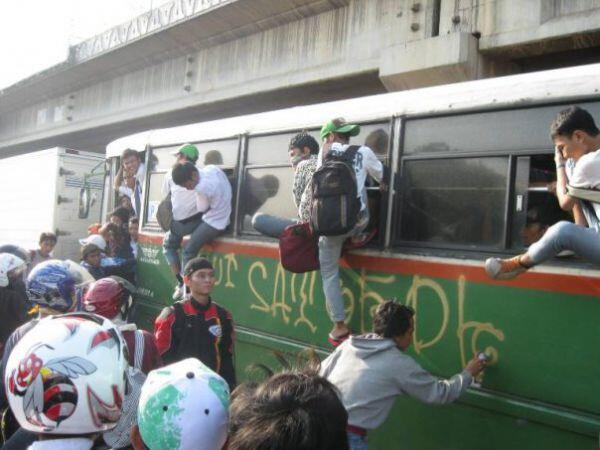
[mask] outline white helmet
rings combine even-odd
[[[20,340],[11,353],[6,365],[4,381],[11,410],[22,428],[33,433],[46,434],[81,435],[111,430],[119,420],[126,386],[125,375],[128,366],[125,341],[115,325],[103,317],[86,313],[72,313],[43,319]]]
[[[100,235],[96,234],[92,234],[83,239],[79,239],[79,243],[83,246],[90,244],[92,244],[99,248],[100,250],[104,252],[106,250],[107,244],[105,239]]]
[[[225,380],[196,359],[190,358],[150,372],[146,381],[142,387],[138,410],[138,425],[142,439],[149,449],[189,450],[220,450],[226,441],[229,418],[229,388]]]
[[[26,264],[24,260],[10,253],[0,253],[0,287],[5,287],[9,285],[9,276],[13,276],[17,272],[26,268]]]

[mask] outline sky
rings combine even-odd
[[[0,15],[3,19],[0,28],[0,89],[10,86],[20,80],[63,61],[67,58],[69,47],[108,29],[161,4],[167,0],[0,0]]]

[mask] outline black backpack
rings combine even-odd
[[[353,229],[357,222],[362,203],[358,197],[356,176],[354,166],[354,160],[360,146],[350,146],[344,152],[339,152],[330,150],[326,155],[322,165],[313,175],[312,184],[311,225],[315,234],[326,236],[335,236],[345,234]]]

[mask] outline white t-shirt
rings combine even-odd
[[[199,171],[199,182],[194,189],[195,193],[205,196],[209,204],[209,209],[203,216],[203,221],[214,228],[219,230],[223,230],[229,225],[232,208],[231,206],[232,196],[232,191],[230,182],[224,172],[216,166],[212,165],[208,165]]]
[[[172,212],[174,221],[180,221],[195,215],[201,212],[208,210],[209,204],[208,199],[204,195],[175,184],[172,179],[172,173],[170,170],[165,176],[162,188],[162,194],[165,198],[171,191]]]
[[[354,167],[356,175],[358,196],[361,198],[361,211],[367,209],[367,194],[365,184],[368,175],[372,176],[378,183],[382,180],[384,172],[384,166],[377,158],[374,152],[368,146],[360,146],[354,161]],[[333,143],[330,148],[329,152],[345,152],[350,145],[338,143]],[[323,151],[321,146],[318,156],[317,169],[322,165],[323,157]]]
[[[142,187],[144,182],[145,174],[145,164],[141,162],[135,176],[135,191],[136,189],[141,203],[142,191],[143,193]],[[136,215],[139,215],[138,206],[136,203],[135,198],[136,198],[134,189],[131,188],[125,185],[123,180],[123,183],[118,190],[120,194],[129,197]]]
[[[579,159],[576,163],[571,159],[569,159],[566,165],[566,173],[570,185],[577,188],[600,189],[600,149],[586,154]],[[600,204],[596,203],[592,203],[597,217],[600,218]],[[585,213],[588,224],[593,223],[589,217]]]

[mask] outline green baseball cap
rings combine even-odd
[[[171,153],[174,155],[177,155],[181,154],[185,156],[190,160],[193,162],[197,161],[199,157],[199,152],[196,146],[191,144],[183,144],[182,146],[178,148],[175,152]]]
[[[332,120],[328,122],[321,128],[320,135],[321,139],[325,139],[325,137],[331,133],[339,133],[348,134],[351,136],[357,136],[360,132],[360,126],[355,124],[347,124],[343,118],[338,118]]]

